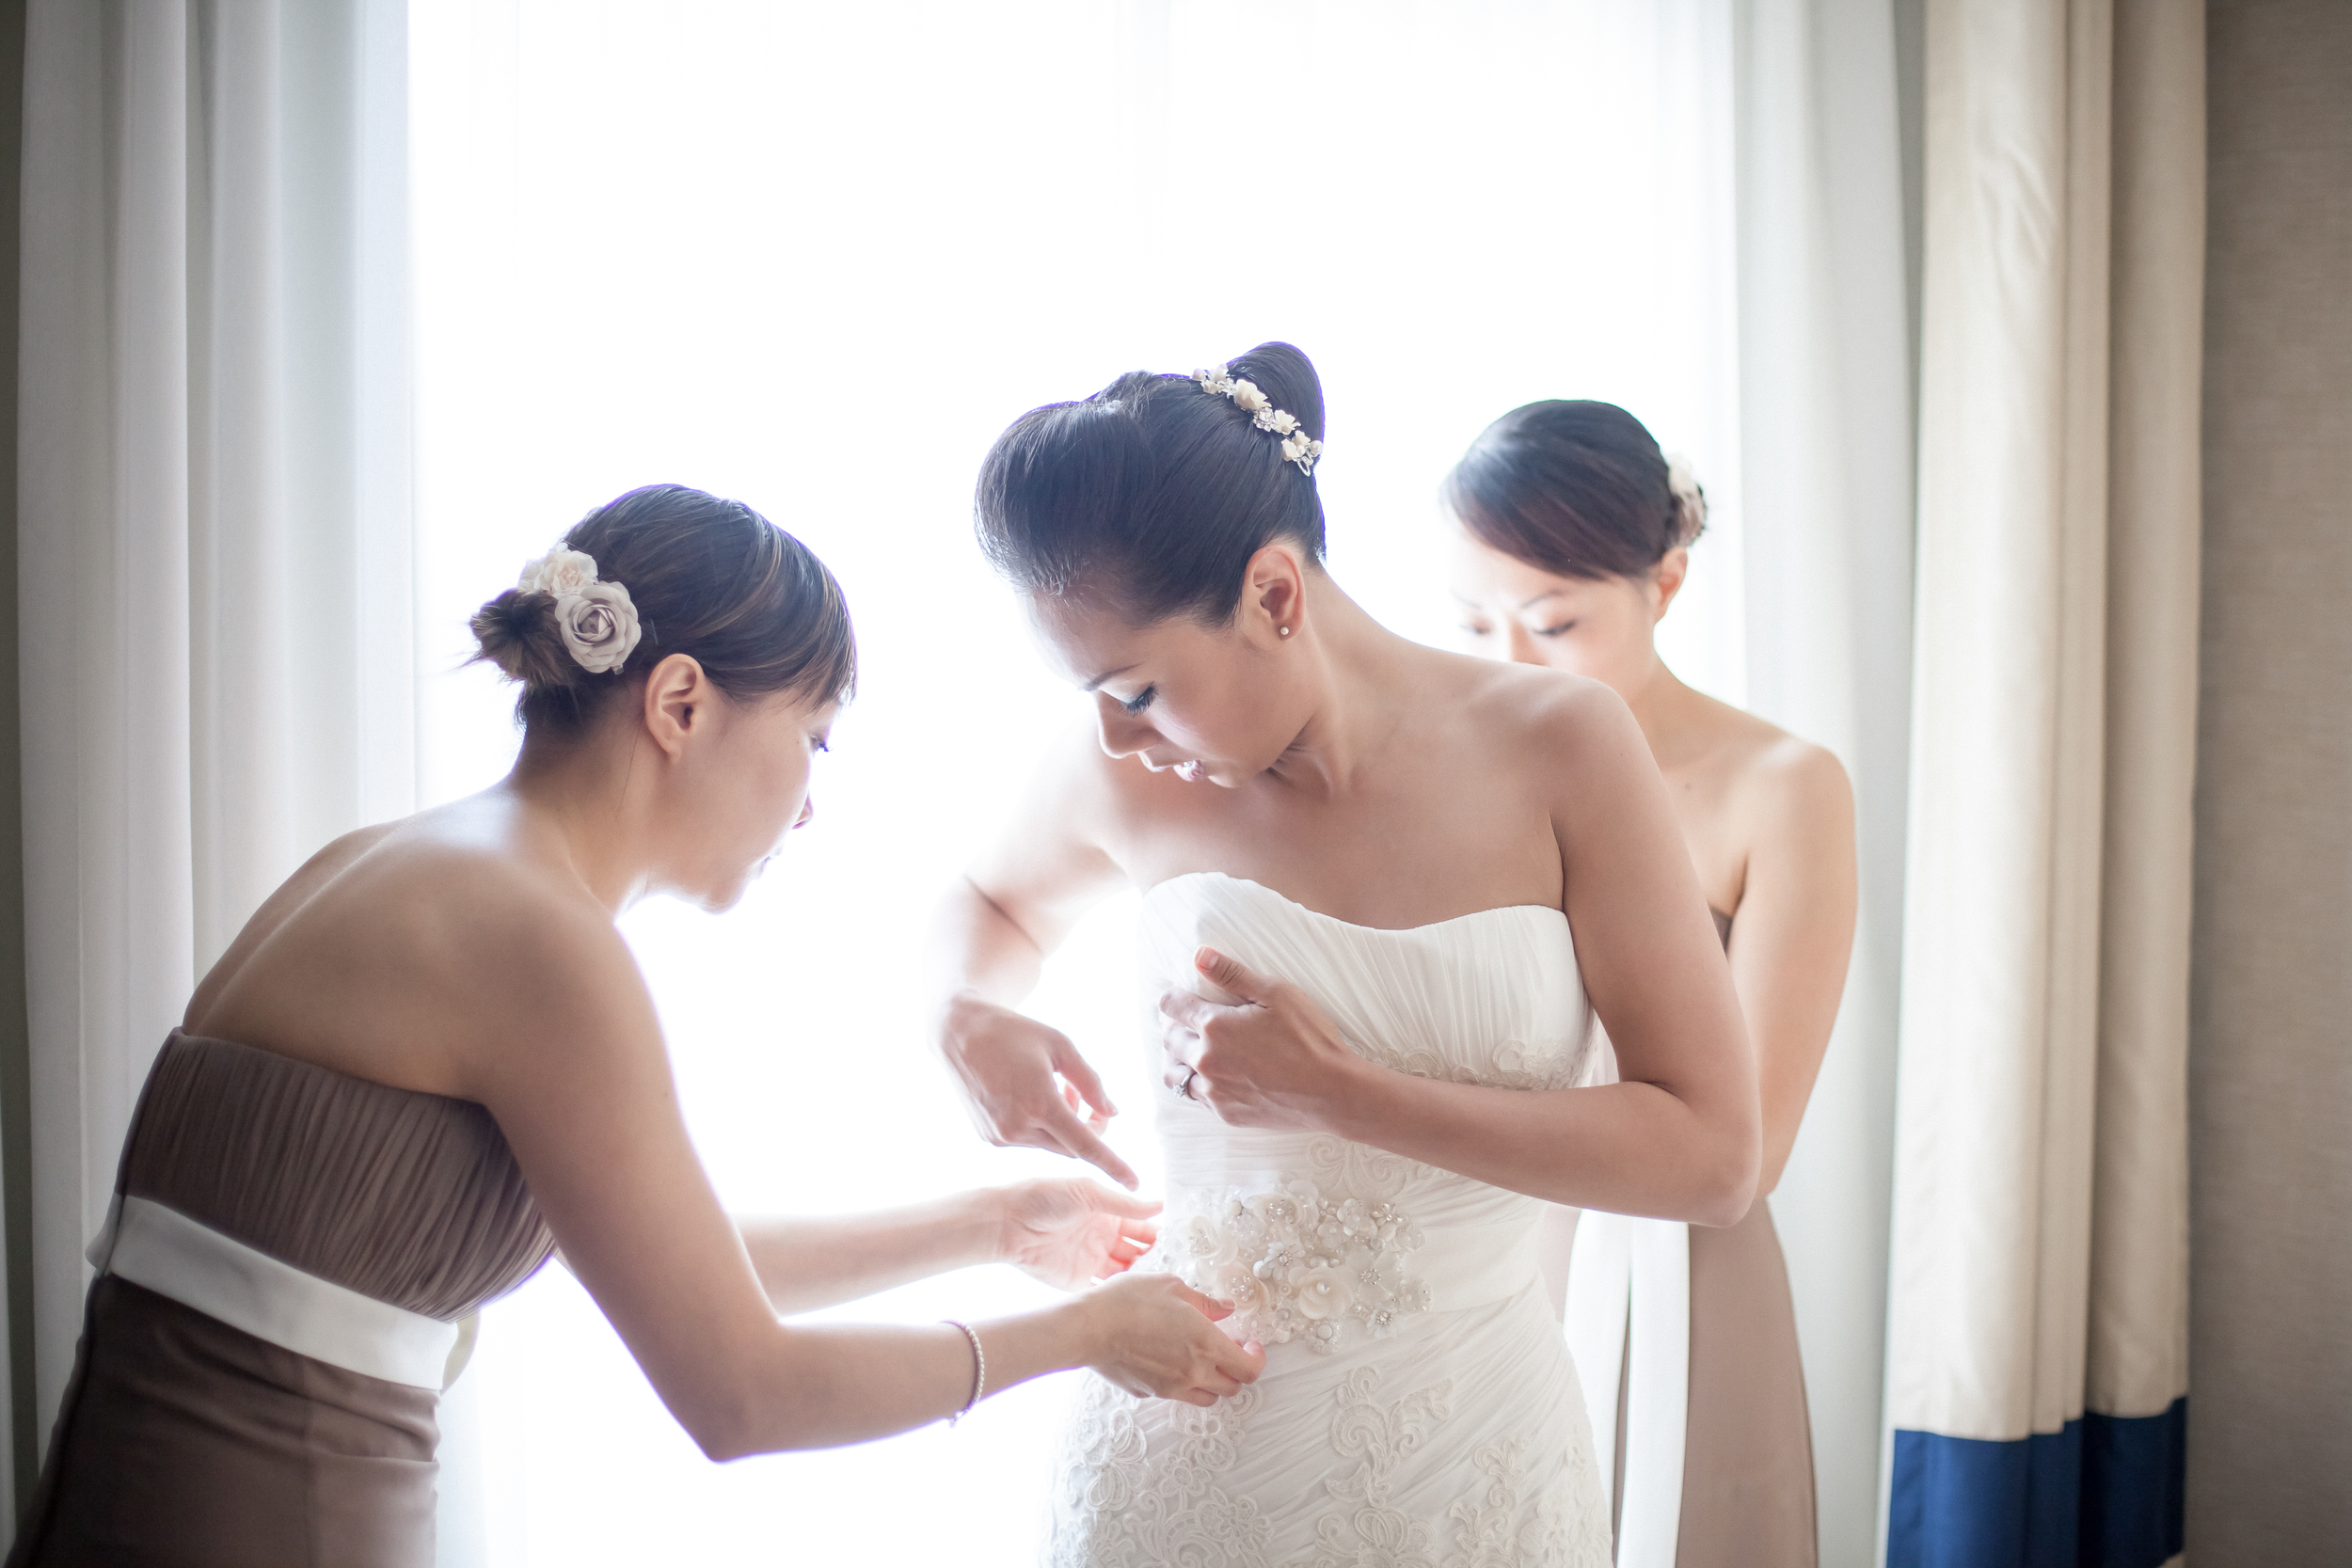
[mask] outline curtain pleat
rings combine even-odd
[[[2196,64],[2202,6],[1981,2],[1929,5],[1917,624],[1889,1356],[1890,1564],[2160,1564],[2179,1547],[2179,1400],[2185,1396],[2186,921],[2195,694],[2197,355],[2201,160],[2170,161],[2185,140],[2201,136],[2201,93],[2177,91]]]
[[[404,8],[394,0],[34,0],[27,20],[19,511],[37,1385],[43,1429],[70,1371],[86,1275],[79,1250],[102,1216],[133,1097],[196,979],[263,895],[329,835],[406,810],[413,799],[413,639],[407,519]]]

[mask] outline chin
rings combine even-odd
[[[703,891],[691,896],[689,901],[706,913],[716,914],[725,913],[739,905],[748,893],[751,879],[748,876],[724,888]]]

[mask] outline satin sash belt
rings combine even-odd
[[[366,1295],[292,1266],[153,1200],[118,1195],[107,1221],[87,1254],[92,1265],[281,1348],[359,1374],[421,1388],[439,1390],[454,1378],[471,1340],[471,1323],[444,1323]]]

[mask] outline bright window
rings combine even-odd
[[[981,1146],[926,1050],[914,982],[930,902],[1007,807],[1047,736],[1087,711],[1035,663],[1010,603],[970,543],[969,486],[989,440],[1025,407],[1085,394],[1129,368],[1182,371],[1283,337],[1316,358],[1331,415],[1322,484],[1337,579],[1391,626],[1442,643],[1453,623],[1433,566],[1437,481],[1487,420],[1534,397],[1598,395],[1629,405],[1708,482],[1715,525],[1668,633],[1682,673],[1736,702],[1741,689],[1726,32],[1714,6],[1163,0],[799,7],[747,0],[415,0],[413,51],[426,797],[445,800],[495,780],[514,752],[506,693],[465,657],[465,617],[589,507],[643,482],[675,479],[743,499],[810,543],[844,580],[863,639],[864,687],[818,777],[818,818],[742,908],[723,919],[651,906],[625,923],[661,1006],[691,1128],[725,1200],[743,1211],[862,1208],[1067,1164]],[[851,1450],[708,1465],[667,1415],[592,1304],[559,1267],[488,1313],[482,1354],[450,1412],[454,1563],[471,1513],[499,1565],[706,1561],[1034,1562],[1061,1379],[1017,1391],[965,1423]],[[1038,1010],[1087,1044],[1126,1107],[1114,1142],[1153,1175],[1126,906],[1096,918],[1055,962]],[[980,1271],[895,1292],[844,1315],[920,1320],[1012,1309],[1039,1292],[1009,1271]]]

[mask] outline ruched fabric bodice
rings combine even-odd
[[[126,1147],[120,1189],[128,1196],[151,1198],[302,1270],[424,1316],[453,1321],[516,1287],[548,1258],[554,1244],[493,1117],[479,1103],[378,1085],[271,1052],[174,1031],[151,1069]]]
[[[1203,1289],[1239,1302],[1247,1333],[1268,1343],[1338,1344],[1409,1313],[1478,1295],[1491,1275],[1515,1286],[1531,1274],[1543,1201],[1326,1133],[1230,1127],[1199,1101],[1168,1094],[1155,1107],[1168,1164],[1171,1264]],[[1568,1087],[1583,1072],[1592,1022],[1565,917],[1550,907],[1504,907],[1405,931],[1359,927],[1307,909],[1255,882],[1201,873],[1159,885],[1143,919],[1148,1007],[1168,986],[1208,991],[1191,958],[1203,944],[1309,990],[1360,1056],[1412,1076],[1518,1089]],[[1336,1260],[1343,1277],[1319,1283],[1327,1301],[1301,1302],[1261,1275],[1252,1250],[1268,1201],[1279,1210],[1267,1242],[1298,1241],[1311,1275],[1317,1260]],[[1395,1276],[1368,1281],[1359,1253],[1370,1251]],[[1295,1203],[1315,1207],[1312,1236],[1295,1218]],[[1352,1202],[1363,1211],[1368,1247],[1358,1243]],[[1341,1234],[1327,1243],[1321,1230],[1335,1218]]]
[[[1198,1568],[1279,1568],[1292,1563],[1377,1561],[1413,1568],[1471,1563],[1507,1568],[1598,1568],[1609,1560],[1608,1493],[1595,1467],[1581,1394],[1537,1269],[1543,1201],[1330,1133],[1230,1127],[1205,1105],[1165,1092],[1154,1106],[1169,1180],[1159,1243],[1137,1266],[1167,1271],[1237,1305],[1226,1331],[1266,1345],[1267,1370],[1255,1386],[1208,1410],[1156,1401],[1140,1404],[1093,1380],[1069,1430],[1053,1547],[1057,1568],[1184,1562]],[[1158,1062],[1157,996],[1173,986],[1210,994],[1191,960],[1206,945],[1307,991],[1365,1058],[1411,1076],[1512,1090],[1570,1088],[1584,1075],[1593,1025],[1565,916],[1547,907],[1499,908],[1405,931],[1359,927],[1315,912],[1255,882],[1206,872],[1170,879],[1146,895],[1141,918],[1145,1050]]]
[[[437,1391],[366,1374],[256,1336],[111,1272],[90,1285],[75,1369],[57,1417],[39,1489],[28,1509],[8,1565],[120,1563],[160,1568],[299,1565],[342,1568],[422,1568],[433,1560]],[[118,1188],[126,1212],[141,1199],[318,1280],[423,1317],[452,1323],[520,1284],[554,1247],[496,1120],[478,1103],[378,1085],[277,1053],[174,1031],[152,1066],[126,1142]]]

